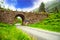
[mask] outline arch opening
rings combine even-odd
[[[25,19],[24,15],[20,14],[19,14],[15,16],[15,24],[16,24],[19,23],[17,24],[23,25],[24,19]]]

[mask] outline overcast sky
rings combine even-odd
[[[32,9],[38,8],[41,3],[42,2],[47,3],[49,1],[54,1],[52,0],[4,0],[4,4],[2,4],[6,7],[4,8],[8,8],[14,11],[17,9],[19,11],[29,11],[27,12],[34,10]],[[1,1],[3,0],[0,0]]]

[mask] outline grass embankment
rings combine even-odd
[[[29,24],[30,27],[33,27],[42,29],[51,31],[60,32],[60,13],[52,13],[48,15],[50,16],[49,17],[39,22],[33,24]]]
[[[19,30],[14,26],[8,24],[0,23],[0,40],[31,40],[30,36],[29,36],[25,33],[20,30]]]

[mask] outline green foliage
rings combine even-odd
[[[16,17],[14,23],[15,25],[17,23],[22,24],[22,18],[20,17],[21,18]]]
[[[25,33],[20,30],[18,30],[15,26],[7,24],[1,23],[0,24],[0,40],[31,40],[30,36],[29,36]]]
[[[0,1],[0,10],[3,11],[8,10],[6,11],[12,11],[8,8],[7,10],[5,7],[6,6],[1,7],[3,3],[4,4],[4,0]]]
[[[49,17],[41,21],[34,24],[29,24],[29,26],[42,29],[53,31],[58,32],[60,32],[60,13],[56,13],[55,15],[55,13],[51,13],[50,15],[49,13]]]
[[[34,13],[38,13],[39,11],[39,9],[37,8],[33,10]]]
[[[58,10],[56,6],[54,9],[55,14],[56,13],[58,13]]]
[[[2,8],[1,5],[5,2],[2,2],[5,0],[0,1],[0,10]]]
[[[9,8],[5,10],[10,11],[11,11]]]
[[[21,23],[22,25],[22,18],[20,18],[18,19],[17,17],[18,23]]]
[[[1,1],[0,2],[0,6],[1,8],[1,3],[2,5],[4,0],[3,0]]]
[[[59,13],[60,10],[60,2],[54,2],[50,5],[49,4],[45,5],[49,7],[46,7],[47,12],[53,12],[53,13],[56,13],[56,12]],[[48,5],[49,5],[49,6]]]
[[[42,2],[39,8],[39,12],[45,12],[45,4]]]

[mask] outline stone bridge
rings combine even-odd
[[[5,11],[7,10],[3,11],[0,10],[0,22],[2,22],[10,24],[15,24],[13,23],[17,22],[16,17],[20,16],[22,19],[22,23],[23,25],[27,23],[28,21],[28,24],[34,23],[39,21],[47,17],[49,15],[45,14],[38,14],[30,12],[24,12],[12,11]],[[26,22],[26,20],[27,20],[27,21]]]

